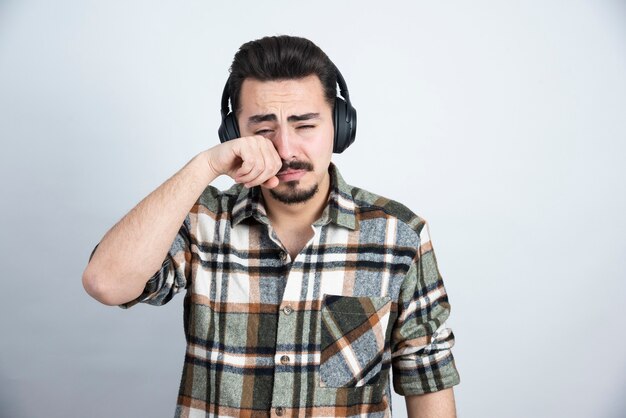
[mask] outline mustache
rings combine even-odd
[[[288,162],[284,161],[282,167],[278,173],[280,174],[281,173],[290,169],[297,170],[313,171],[313,166],[310,162],[300,161],[295,160]]]

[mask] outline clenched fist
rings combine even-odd
[[[260,135],[237,138],[215,146],[207,151],[208,163],[216,177],[223,174],[227,175],[238,183],[242,183],[248,188],[260,185],[267,188],[274,188],[280,183],[276,175],[282,167],[282,161],[272,142],[268,139]]]

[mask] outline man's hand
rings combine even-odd
[[[282,167],[282,161],[271,140],[259,135],[254,136],[243,137],[227,141],[207,150],[207,162],[216,177],[223,174],[227,175],[238,183],[242,183],[248,188],[260,185],[267,188],[274,188],[280,183],[276,175]]]

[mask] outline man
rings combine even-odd
[[[391,416],[389,369],[393,368],[393,388],[405,397],[409,417],[453,417],[455,410],[452,388],[459,380],[450,349],[455,339],[444,323],[449,314],[449,305],[424,220],[397,203],[346,184],[331,161],[332,151],[341,152],[354,138],[356,115],[346,91],[337,99],[336,84],[344,82],[335,66],[317,46],[302,37],[268,37],[244,44],[235,56],[222,103],[231,101],[232,113],[223,108],[222,143],[199,154],[171,178],[145,198],[105,235],[94,251],[82,279],[87,292],[102,303],[127,308],[141,301],[160,306],[185,288],[184,315],[187,347],[176,411],[178,417],[221,416],[227,417],[304,416]],[[209,184],[219,175],[229,175],[237,184],[221,193]]]

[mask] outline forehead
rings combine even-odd
[[[321,111],[326,106],[330,108],[325,100],[323,87],[317,75],[311,75],[304,78],[266,81],[248,78],[243,81],[240,94],[240,110],[242,116],[261,112],[270,113],[290,111],[306,113],[305,112]]]

